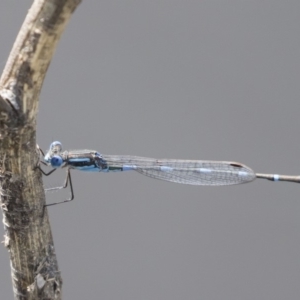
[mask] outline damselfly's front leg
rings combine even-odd
[[[47,164],[39,158],[38,161],[35,166],[33,170],[37,169],[41,171],[43,175],[48,176],[52,174],[56,169],[54,168],[48,172],[45,172],[40,166],[41,163],[46,166],[47,166]],[[45,156],[43,151],[37,144],[37,148],[40,153],[42,156],[43,157]]]

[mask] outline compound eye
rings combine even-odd
[[[51,158],[50,162],[52,167],[55,168],[59,168],[63,163],[63,159],[59,156],[55,155],[52,157]]]
[[[50,147],[50,151],[55,152],[53,153],[58,153],[62,151],[62,145],[59,141],[55,141],[51,143]]]

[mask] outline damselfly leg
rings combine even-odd
[[[69,202],[73,200],[74,199],[74,195],[72,181],[71,179],[70,168],[68,168],[66,178],[63,186],[46,189],[44,190],[47,191],[51,191],[60,190],[65,188],[69,185],[68,184],[70,185],[71,196],[70,198],[63,201],[53,203],[44,205],[44,207],[48,206],[52,206],[58,204]],[[49,166],[49,164],[48,164],[42,160],[39,159],[39,161],[36,165],[34,169],[39,169],[43,175],[48,176],[52,174],[56,169],[57,168],[54,168],[48,172],[46,172],[41,168],[40,164],[42,164],[46,166]],[[42,149],[37,145],[37,148],[44,159],[45,155]]]
[[[47,189],[44,190],[47,191],[51,191],[63,189],[67,187],[69,183],[70,186],[71,196],[70,198],[63,201],[56,202],[44,205],[46,206],[44,207],[48,206],[52,206],[58,204],[60,204],[72,201],[74,199],[74,195],[72,183],[70,171],[69,167],[67,170],[67,174],[64,185],[60,187],[56,187]]]
[[[39,158],[38,161],[33,169],[34,170],[39,169],[42,173],[43,175],[48,176],[53,173],[56,169],[54,168],[48,172],[48,173],[43,170],[40,166],[40,164],[42,164],[46,166],[49,166],[44,161],[40,160],[40,156]],[[43,158],[45,156],[43,151],[37,144],[37,148],[40,153],[40,155],[42,155]]]

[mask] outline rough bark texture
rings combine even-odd
[[[10,55],[0,81],[0,187],[1,205],[5,230],[4,245],[9,251],[11,262],[11,272],[15,299],[61,299],[61,291],[62,281],[57,262],[47,211],[43,212],[43,207],[45,203],[45,196],[40,172],[34,168],[38,161],[38,154],[36,150],[36,118],[39,96],[46,72],[59,39],[72,13],[79,4],[81,0],[36,0],[31,7],[19,33]]]

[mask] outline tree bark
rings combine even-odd
[[[47,211],[44,212],[45,196],[40,171],[34,168],[39,160],[39,154],[36,147],[36,119],[39,97],[44,78],[58,41],[75,8],[79,5],[80,0],[35,0],[20,30],[0,80],[0,194],[1,200],[0,204],[3,212],[3,221],[5,229],[4,245],[9,251],[11,263],[11,274],[15,299],[61,299],[61,293],[62,281],[56,257]]]

